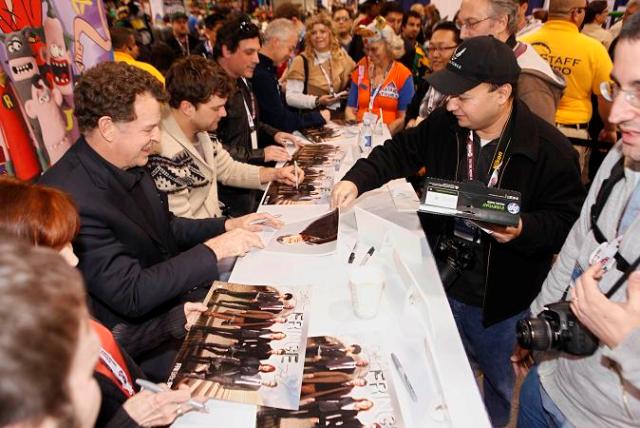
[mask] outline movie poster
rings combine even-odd
[[[307,144],[296,151],[287,165],[292,165],[294,160],[305,173],[303,181],[296,186],[276,182],[272,182],[266,192],[264,198],[263,205],[282,205],[329,204],[331,191],[333,187],[335,175],[339,170],[341,163],[345,156],[344,150],[340,147],[328,144]]]
[[[336,251],[338,242],[339,220],[339,212],[337,208],[317,217],[294,223],[286,224],[274,234],[270,241],[265,248],[266,251],[282,253],[287,253],[299,255],[313,255],[318,256],[332,254]]]
[[[380,345],[375,344],[372,339],[344,334],[346,335],[314,336],[307,339],[306,353],[299,409],[291,411],[267,408],[259,408],[256,427],[293,428],[338,427],[361,428],[369,427],[384,428],[399,428],[403,426],[396,394],[393,387],[386,358]]]
[[[22,179],[30,179],[56,162],[80,135],[73,114],[73,85],[77,77],[86,69],[100,62],[112,59],[111,45],[104,7],[101,0],[0,0],[0,57],[3,66],[0,72],[0,92],[2,96],[2,106],[0,110],[0,128],[6,148],[5,155],[9,171]]]
[[[307,334],[310,289],[235,284],[216,281],[204,302],[209,308],[191,328],[179,353],[168,383],[174,390],[183,384],[188,385],[193,395],[228,401],[233,401],[285,409],[298,409]]]

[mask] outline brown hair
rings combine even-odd
[[[26,183],[10,177],[0,177],[0,229],[27,240],[34,245],[44,246],[59,250],[76,236],[80,227],[80,219],[75,205],[70,196],[60,190],[44,186]]]
[[[123,62],[103,62],[88,70],[82,75],[74,89],[75,114],[81,132],[91,131],[97,127],[98,121],[101,117],[110,117],[117,122],[128,122],[136,119],[134,105],[137,96],[147,93],[154,97],[158,102],[167,102],[167,96],[161,83],[148,72]]]
[[[233,82],[218,64],[203,57],[193,55],[176,61],[170,68],[166,76],[166,88],[169,95],[169,105],[173,108],[178,108],[181,101],[188,101],[196,107],[200,104],[206,103],[214,94],[222,98],[227,98],[233,89]]]
[[[134,30],[128,28],[122,27],[113,27],[109,29],[113,50],[121,50],[128,46],[132,37],[133,37],[135,41],[135,34]]]
[[[326,26],[330,33],[331,42],[331,46],[330,50],[333,52],[340,51],[340,45],[336,37],[332,19],[328,14],[322,12],[311,17],[306,21],[305,42],[305,52],[309,58],[313,58],[314,50],[311,40],[311,31],[315,25],[320,24]]]
[[[26,421],[40,421],[48,416],[60,420],[63,427],[73,420],[73,407],[71,401],[68,379],[78,344],[81,323],[86,310],[82,279],[79,273],[65,262],[57,253],[50,249],[32,247],[27,243],[8,236],[0,236],[0,322],[3,327],[0,331],[0,426]]]

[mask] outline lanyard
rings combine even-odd
[[[134,395],[135,393],[131,384],[125,372],[122,368],[112,356],[105,349],[101,347],[100,350],[100,359],[107,367],[111,371],[115,377],[120,383],[122,389],[128,393],[129,397]]]
[[[511,139],[510,135],[505,145],[504,149],[502,149],[502,135],[499,140],[488,172],[489,178],[487,185],[487,187],[495,187],[498,183],[499,173],[504,161],[506,152],[510,144]],[[467,168],[467,177],[469,181],[473,181],[475,177],[475,154],[473,136],[473,131],[470,131],[466,144]]]
[[[335,92],[333,86],[332,80],[330,75],[331,73],[331,58],[324,62],[329,62],[329,73],[325,70],[322,64],[323,63],[318,63],[318,65],[328,85],[329,89],[329,95],[334,96]],[[319,60],[319,59],[316,54],[316,58]]]
[[[191,55],[190,54],[189,40],[187,36],[186,43],[183,44],[176,36],[176,41],[177,41],[180,47],[182,52],[187,56]]]
[[[475,162],[473,136],[473,134],[471,130],[467,139],[466,147],[467,153],[466,151],[467,159],[467,177],[469,181],[474,181],[474,172]]]
[[[375,89],[370,95],[370,98],[368,106],[368,111],[371,112],[373,111],[373,107],[375,99],[386,81],[393,65],[393,61],[392,61],[387,68],[385,72],[384,77],[381,83]],[[370,73],[370,82],[372,77]]]
[[[255,130],[255,100],[254,96],[252,92],[249,88],[246,80],[243,76],[241,79],[248,91],[251,101],[251,110],[249,107],[242,91],[240,91],[244,104],[247,114],[247,118],[249,126],[251,131]]]

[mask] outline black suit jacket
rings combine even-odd
[[[146,217],[133,198],[120,183],[106,162],[82,138],[41,178],[40,183],[58,188],[70,194],[77,206],[81,219],[80,232],[72,244],[80,262],[78,266],[84,277],[89,295],[89,302],[94,316],[109,328],[119,323],[138,324],[167,311],[184,300],[200,300],[218,274],[215,254],[201,242],[224,232],[224,218],[196,220],[176,217],[169,212],[166,194],[158,192],[146,169],[140,183],[148,205]],[[154,226],[147,220],[153,218]],[[192,293],[199,287],[199,293]]]

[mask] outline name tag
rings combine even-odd
[[[257,150],[258,148],[258,143],[257,130],[256,132],[255,130],[251,132],[251,147],[253,150]]]

